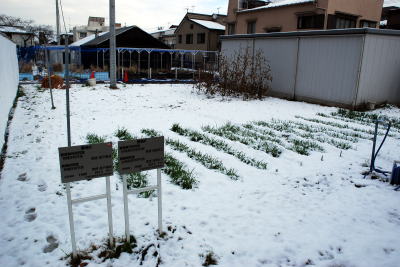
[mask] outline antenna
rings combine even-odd
[[[217,10],[217,14],[219,14],[219,9],[220,11],[221,7],[218,7]]]

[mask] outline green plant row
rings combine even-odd
[[[182,136],[188,137],[192,141],[202,143],[202,144],[211,146],[220,151],[222,151],[237,158],[244,163],[257,168],[262,169],[267,169],[267,163],[247,156],[246,154],[240,151],[234,149],[227,143],[221,140],[215,139],[217,138],[212,138],[198,131],[192,130],[187,128],[183,128],[178,124],[173,124],[170,130]]]
[[[330,114],[321,113],[317,113],[318,116],[326,118],[330,118],[346,122],[360,125],[367,126],[373,128],[375,127],[375,120],[366,119],[362,119],[356,120],[357,119],[352,119],[338,115],[334,112]],[[394,126],[395,124],[395,120],[393,119],[389,119],[392,123],[392,127],[391,129],[398,133],[400,133],[400,129],[399,129]],[[380,124],[379,126],[379,130],[387,130],[385,129],[387,128]],[[389,136],[394,137],[395,135],[390,133]]]
[[[291,124],[287,122],[282,121],[274,121],[274,119],[271,123],[260,121],[243,125],[254,138],[263,140],[267,136],[271,134],[271,128],[278,133],[273,132],[273,134],[280,137],[285,139],[287,143],[285,143],[279,140],[279,144],[283,146],[284,148],[295,152],[302,155],[309,155],[311,151],[316,151],[323,152],[324,148],[315,142],[307,140],[311,137],[297,132]],[[259,127],[255,127],[254,125],[264,127],[268,130],[260,129]],[[296,138],[299,136],[305,139]]]
[[[209,169],[216,170],[226,175],[232,179],[236,180],[240,177],[235,170],[226,168],[220,160],[210,155],[200,152],[177,140],[172,139],[168,138],[166,140],[166,144],[170,146],[174,150],[185,153],[188,157],[200,163],[204,166]],[[148,135],[151,134],[154,136],[154,134],[161,135],[152,129],[145,129],[141,132]]]
[[[361,139],[368,139],[370,138],[357,132],[350,131],[337,129],[333,129],[328,127],[324,127],[319,125],[308,124],[300,122],[295,121],[291,121],[292,124],[297,128],[304,131],[315,134],[320,134],[337,139],[339,139],[350,142],[355,143],[356,143]]]
[[[162,170],[164,173],[171,177],[171,182],[176,185],[180,186],[183,189],[191,189],[198,185],[198,182],[196,178],[193,173],[193,168],[192,170],[188,170],[187,166],[183,163],[174,157],[169,153],[165,153],[165,166]],[[162,135],[156,131],[152,129],[141,129],[141,133],[149,137],[156,137]]]
[[[370,130],[362,129],[350,126],[347,124],[343,124],[336,122],[327,121],[313,118],[306,118],[301,116],[297,116],[295,117],[306,121],[307,121],[325,125],[330,126],[341,129],[347,129],[356,132],[364,133],[367,134],[372,135],[374,134],[374,130]],[[379,135],[383,135],[384,134],[381,130],[379,133]],[[372,136],[369,138],[367,139],[372,139]]]
[[[366,122],[373,123],[379,118],[388,120],[392,122],[392,127],[397,129],[400,130],[400,119],[395,118],[384,115],[367,113],[365,112],[361,112],[355,111],[339,108],[336,112],[332,112],[331,115],[333,116],[337,116],[354,120]]]
[[[227,124],[219,128],[208,126],[201,127],[203,131],[228,139],[232,141],[236,141],[248,146],[252,147],[254,149],[262,151],[275,157],[279,157],[283,151],[279,147],[275,145],[265,141],[261,142],[255,142],[251,137],[247,136],[240,136],[239,134],[238,127],[228,123]]]
[[[290,121],[286,121],[272,120],[271,123],[261,121],[253,122],[257,126],[273,128],[274,130],[279,132],[279,134],[293,144],[289,149],[301,154],[305,155],[309,155],[309,151],[317,151],[322,152],[324,151],[323,147],[317,144],[316,142],[323,143],[327,143],[336,147],[340,149],[344,149],[346,150],[351,148],[351,145],[346,142],[336,140],[335,138],[331,138],[333,134],[335,137],[339,134],[335,133],[331,133],[330,131],[324,131],[320,132],[316,129],[314,129],[309,125],[302,124],[297,122]],[[297,138],[293,138],[292,135],[294,135],[303,138],[304,140]],[[282,132],[285,128],[290,134]],[[313,140],[315,141],[308,141]]]

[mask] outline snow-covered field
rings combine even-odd
[[[156,266],[158,253],[162,266],[202,266],[206,254],[213,252],[219,266],[400,266],[400,192],[395,192],[392,186],[378,180],[362,179],[370,157],[371,136],[367,131],[374,128],[352,121],[347,122],[337,117],[324,117],[316,113],[330,114],[338,109],[272,98],[250,101],[220,97],[208,98],[193,91],[191,85],[128,85],[117,90],[110,90],[104,84],[92,88],[75,85],[71,90],[71,121],[73,145],[84,144],[87,133],[96,133],[116,143],[115,131],[123,126],[136,136],[142,136],[140,130],[144,128],[154,129],[199,151],[221,160],[225,167],[234,169],[239,176],[237,181],[222,173],[208,168],[167,144],[166,151],[186,164],[198,181],[195,189],[185,190],[171,183],[170,177],[163,173],[163,222],[168,236],[157,239],[157,200],[129,195],[131,231],[137,240],[136,254],[123,253],[119,259],[102,261],[94,251],[88,266],[137,266],[142,262],[143,266]],[[71,248],[65,190],[61,183],[57,147],[67,146],[65,108],[65,91],[59,90],[54,91],[56,110],[51,110],[49,91],[40,92],[31,84],[23,87],[27,96],[20,98],[11,127],[7,157],[0,181],[0,266],[66,266],[65,255],[71,253]],[[250,138],[247,145],[202,130],[202,126],[219,127],[228,122],[238,125],[259,121],[270,123],[273,118],[273,125],[283,124],[279,120],[325,128],[309,138],[325,151],[310,150],[308,157],[288,148],[294,144],[290,141],[305,130],[282,127],[271,131],[284,143],[275,145],[282,153],[279,158],[255,149],[261,142]],[[105,199],[74,206],[76,236],[79,249],[86,250],[92,245],[101,245],[107,238],[107,212]],[[193,141],[170,130],[174,123],[227,143],[234,150],[268,164],[266,170],[256,168],[212,146]],[[116,174],[111,178],[114,227],[115,236],[123,237],[124,232],[122,190],[120,178]],[[377,164],[385,169],[390,169],[394,160],[400,158],[399,130],[394,129],[383,148]],[[73,183],[73,198],[105,193],[105,178]],[[351,133],[366,137],[352,139],[350,150],[341,149],[323,140],[344,141]],[[379,111],[399,119],[399,109],[389,108]],[[251,131],[259,133],[269,128],[253,123]],[[351,128],[340,128],[310,119],[346,125]],[[149,171],[149,183],[154,184],[156,171]],[[153,244],[146,255],[141,253],[148,244]],[[332,137],[337,131],[342,139]]]

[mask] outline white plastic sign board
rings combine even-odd
[[[162,136],[160,137],[156,137],[118,142],[119,169],[119,174],[126,174],[148,170],[155,169],[164,168],[164,137]]]
[[[83,180],[109,176],[113,176],[112,144],[112,143],[99,143],[101,144],[85,145],[66,147],[59,147],[59,153],[61,176],[62,183],[68,183]]]

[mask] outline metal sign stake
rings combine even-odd
[[[157,184],[158,190],[157,194],[158,202],[158,224],[159,232],[161,235],[162,231],[162,194],[161,177],[161,169],[157,169]]]
[[[126,240],[129,244],[130,242],[129,223],[129,216],[128,199],[127,184],[126,175],[122,175],[123,179],[123,194],[124,208],[125,226],[125,230]]]
[[[68,204],[69,220],[70,227],[70,231],[72,247],[72,255],[74,259],[77,257],[76,241],[75,238],[74,221],[72,208],[71,191],[70,187],[70,183],[66,183],[67,200]]]
[[[106,185],[107,203],[108,217],[109,229],[110,248],[114,247],[113,232],[112,212],[111,199],[110,179],[110,177],[106,177]]]

